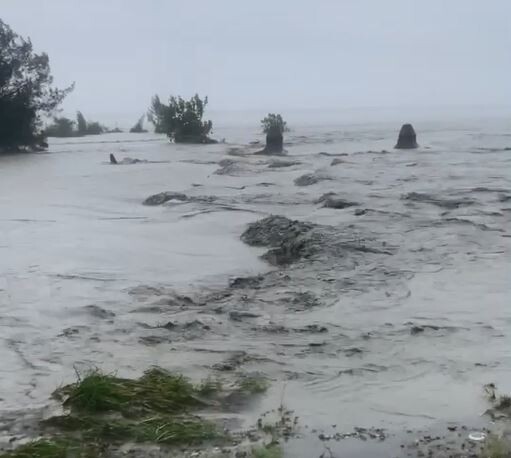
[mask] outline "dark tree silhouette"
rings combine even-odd
[[[270,154],[279,154],[283,152],[283,133],[288,131],[287,124],[280,114],[275,114],[269,113],[261,122],[263,131],[266,135],[266,146],[263,152]]]
[[[63,117],[57,117],[53,119],[53,124],[48,127],[45,131],[45,136],[50,137],[71,137],[76,136],[76,131],[74,130],[74,126],[75,122],[69,118]]]
[[[180,97],[170,97],[168,105],[163,104],[157,95],[152,98],[152,104],[148,114],[148,119],[154,124],[156,133],[165,133],[169,138],[177,143],[211,143],[216,142],[207,136],[212,131],[212,121],[203,121],[204,110],[208,103],[208,98],[201,99],[197,94],[187,101]]]
[[[30,39],[25,39],[17,34],[6,24],[0,19],[0,147],[9,148],[32,147],[42,143],[43,139],[41,115],[51,115],[74,86],[61,90],[52,87],[53,79],[50,72],[49,59],[46,53],[38,54],[34,52]]]
[[[143,127],[145,116],[146,115],[142,115],[137,122],[130,130],[129,132],[132,133],[144,133],[148,131]]]
[[[77,122],[76,120],[77,128],[77,134],[81,136],[86,135],[87,133],[88,127],[86,119],[80,111],[78,111],[76,116]]]

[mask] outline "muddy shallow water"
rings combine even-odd
[[[48,154],[0,156],[0,361],[0,411],[5,412],[44,406],[55,386],[72,380],[76,369],[94,366],[134,377],[152,364],[179,371],[197,379],[212,371],[261,372],[273,381],[269,393],[236,416],[244,425],[253,425],[260,414],[283,403],[295,411],[304,430],[329,433],[361,427],[382,427],[391,433],[432,428],[452,421],[477,423],[486,406],[481,386],[493,381],[504,391],[511,391],[510,312],[511,137],[500,122],[482,124],[432,124],[416,127],[422,147],[414,151],[393,151],[397,126],[304,127],[289,133],[286,159],[249,154],[261,148],[246,145],[257,137],[250,130],[232,127],[217,134],[240,143],[181,147],[154,135],[113,135],[52,141]],[[251,243],[240,238],[249,225],[272,214],[309,223],[310,231],[285,253],[272,251],[283,242]],[[165,191],[185,194],[159,205],[142,205],[146,197]],[[309,446],[290,444],[290,456],[314,456],[316,443],[308,442]],[[109,165],[108,154],[150,161],[146,163]],[[343,456],[356,456],[357,445]]]

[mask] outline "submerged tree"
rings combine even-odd
[[[87,124],[86,135],[99,135],[105,132],[105,127],[98,122],[90,122],[88,123]]]
[[[261,122],[263,131],[266,135],[266,146],[263,152],[270,154],[279,154],[283,152],[283,133],[289,130],[286,123],[280,114],[275,114],[269,113]]]
[[[57,117],[53,119],[53,124],[47,127],[44,132],[45,136],[50,137],[71,137],[76,136],[76,131],[74,130],[74,126],[75,122],[69,118],[63,117]]]
[[[0,147],[16,148],[21,147],[31,147],[42,143],[43,138],[41,117],[53,113],[74,86],[62,90],[52,87],[53,79],[50,72],[49,59],[46,53],[38,54],[34,52],[31,41],[18,35],[6,24],[0,19]]]
[[[154,132],[160,134],[166,134],[165,125],[165,110],[168,107],[161,103],[159,96],[155,95],[151,101],[151,106],[147,114],[149,122],[151,122],[154,126]]]
[[[134,126],[130,129],[130,133],[143,133],[147,132],[147,131],[143,126],[145,115],[142,115]]]
[[[88,127],[87,122],[83,114],[79,111],[78,110],[76,116],[77,122],[76,120],[77,128],[77,133],[80,137],[87,134],[87,129]]]
[[[201,99],[197,94],[187,101],[180,97],[170,97],[168,105],[162,103],[157,95],[152,98],[152,104],[148,114],[148,119],[154,124],[156,133],[165,133],[169,138],[177,143],[209,143],[216,142],[207,136],[212,131],[212,121],[203,121],[204,110],[208,103],[208,98]]]
[[[76,118],[76,122],[64,117],[54,118],[53,120],[53,124],[49,125],[44,132],[47,137],[77,137],[89,135],[98,135],[108,131],[104,126],[97,122],[87,122],[83,114],[78,110]]]

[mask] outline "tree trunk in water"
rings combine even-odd
[[[279,131],[269,131],[266,136],[266,143],[265,152],[271,154],[281,154],[283,151],[283,134]]]
[[[394,147],[397,149],[413,149],[418,147],[415,130],[411,124],[404,124],[401,128],[396,146]]]

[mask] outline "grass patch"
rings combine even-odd
[[[128,418],[118,415],[89,415],[77,417],[73,414],[53,417],[43,422],[43,426],[49,427],[65,433],[76,439],[82,439],[89,443],[121,443],[127,441],[142,443],[146,442],[166,444],[170,445],[177,444],[197,444],[209,441],[216,441],[220,442],[227,437],[218,430],[215,424],[194,416],[180,416],[158,415],[140,418]]]
[[[510,442],[495,436],[490,436],[487,440],[485,445],[481,453],[481,458],[511,458],[511,444]]]
[[[62,387],[55,392],[56,397],[64,400],[63,405],[77,411],[91,413],[97,413],[113,411],[125,413],[139,409],[170,414],[177,414],[205,404],[199,397],[204,394],[184,377],[180,375],[175,375],[154,367],[138,379],[126,379],[104,374],[97,370],[89,372],[76,383]]]
[[[265,392],[269,383],[263,378],[245,377],[228,390],[224,390],[221,381],[209,378],[196,386],[183,376],[170,373],[159,368],[147,370],[139,379],[128,379],[94,370],[78,376],[78,382],[61,387],[54,392],[54,397],[62,402],[67,411],[65,415],[55,416],[41,422],[41,433],[53,439],[35,441],[3,454],[0,458],[98,458],[128,442],[160,444],[170,446],[184,446],[206,444],[224,445],[231,437],[215,424],[191,413],[196,409],[215,406],[221,407],[231,393],[251,394]],[[272,447],[268,446],[253,456],[260,458],[281,458]]]
[[[269,386],[269,382],[265,378],[259,377],[251,377],[247,376],[242,378],[239,382],[238,387],[240,391],[250,394],[260,394],[266,392]]]
[[[53,440],[41,439],[21,446],[14,450],[0,455],[0,458],[68,458],[73,452],[73,456],[77,458],[92,458],[96,456],[89,452],[80,450],[80,447],[67,441],[59,440]]]
[[[147,442],[172,445],[177,444],[197,444],[208,441],[222,439],[221,435],[214,424],[195,417],[180,418],[165,416],[157,416],[135,421],[122,418],[116,419],[94,419],[86,430],[81,431],[82,437],[91,442],[105,442],[114,443],[128,441],[143,443]]]
[[[275,443],[271,443],[271,444],[253,449],[251,456],[253,458],[283,458],[283,450],[279,445]]]
[[[215,379],[209,377],[202,381],[197,388],[198,393],[203,396],[211,396],[217,394],[223,390],[223,386],[221,380]]]

